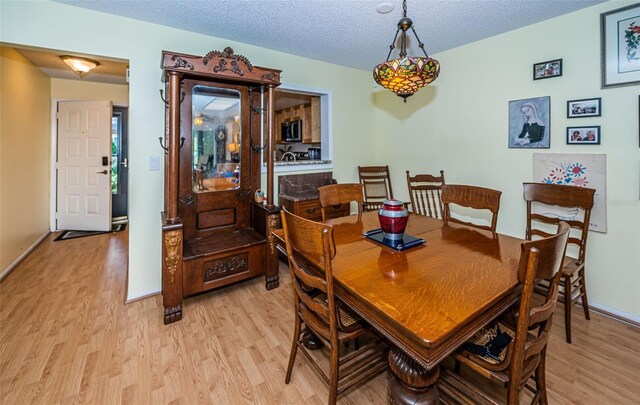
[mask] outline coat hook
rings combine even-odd
[[[168,108],[169,102],[169,101],[164,98],[164,93],[162,89],[160,89],[159,92],[160,92],[160,96],[162,100]],[[186,95],[185,91],[181,92],[180,103],[182,103]]]
[[[164,146],[163,141],[163,137],[159,137],[159,139],[158,137],[160,145],[165,151],[165,153],[168,153],[168,148]],[[161,92],[163,91],[161,90],[160,90]]]
[[[165,104],[167,107],[168,105],[168,101],[166,100],[165,99],[163,95],[163,90],[161,89],[159,90],[160,96],[162,100]]]
[[[168,153],[168,149],[163,143],[163,137],[158,137],[160,145],[165,151],[165,153]],[[183,147],[185,139],[186,138],[182,137],[180,139],[179,149],[181,149]]]

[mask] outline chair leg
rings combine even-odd
[[[548,401],[546,387],[545,371],[546,355],[546,347],[542,352],[540,361],[536,369],[535,374],[536,386],[537,390],[540,394],[539,403],[543,405],[548,405]]]
[[[455,360],[454,366],[454,370],[455,374],[460,374],[461,364],[459,360]]]
[[[571,277],[564,277],[564,295],[565,301],[564,299],[565,313],[565,321],[566,339],[567,343],[572,343],[571,336],[571,308],[573,304],[572,298],[571,283]]]
[[[328,405],[335,405],[337,400],[337,392],[338,388],[339,372],[338,368],[339,364],[339,352],[340,348],[339,345],[333,344],[331,348],[330,359],[330,375],[329,394],[329,398]]]
[[[295,320],[295,328],[294,333],[290,355],[286,374],[285,383],[287,385],[290,381],[291,375],[297,352],[298,346],[298,341],[300,337],[301,329],[301,323],[299,314],[296,311]]]
[[[584,267],[579,271],[579,275],[581,279],[580,286],[581,292],[581,296],[583,308],[585,314],[585,318],[590,321],[590,316],[587,297],[586,284],[585,276],[586,272]]]
[[[354,341],[354,348],[357,352],[360,348],[360,346],[359,337],[356,337]]]

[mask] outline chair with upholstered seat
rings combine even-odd
[[[290,382],[293,367],[298,349],[309,361],[313,367],[329,385],[329,404],[335,404],[337,395],[375,376],[387,368],[387,348],[379,339],[375,340],[363,347],[341,357],[341,347],[345,343],[357,339],[369,330],[368,326],[334,295],[334,283],[332,269],[332,260],[335,255],[335,246],[333,236],[333,227],[299,217],[283,209],[281,215],[294,293],[295,319],[295,327],[293,341],[285,380],[285,384]],[[320,339],[330,351],[330,363],[328,375],[308,352],[304,344],[304,335],[310,331]]]
[[[464,185],[448,185],[444,184],[442,188],[441,196],[443,205],[443,219],[446,225],[450,222],[455,222],[475,227],[481,229],[489,230],[495,234],[500,203],[501,191],[481,187]],[[488,226],[472,222],[464,221],[458,218],[451,216],[450,204],[455,204],[464,207],[480,210],[480,209],[489,210],[492,214],[491,225]]]
[[[359,181],[363,186],[364,195],[363,210],[366,211],[372,211],[382,208],[384,200],[393,199],[393,193],[390,179],[389,166],[358,166]]]
[[[547,404],[545,372],[546,350],[552,323],[552,317],[557,302],[562,264],[570,229],[567,223],[561,222],[555,235],[542,239],[522,243],[517,276],[522,288],[517,316],[514,323],[506,321],[495,321],[480,331],[454,355],[456,363],[456,374],[444,369],[441,388],[447,395],[464,399],[468,403],[498,403],[488,396],[486,392],[473,384],[458,373],[461,364],[493,382],[501,384],[507,389],[507,404],[519,404],[520,391],[525,387],[534,393],[533,403]],[[533,295],[536,284],[542,280],[548,280],[550,288],[543,302],[539,305],[533,302]],[[528,383],[531,378],[535,383],[535,387]]]
[[[364,198],[362,185],[358,183],[345,183],[343,184],[334,184],[323,186],[318,188],[320,205],[321,205],[322,222],[326,222],[327,218],[327,208],[330,206],[336,206],[340,204],[348,204],[353,201],[357,202],[358,216],[358,220],[360,220],[362,215]]]
[[[418,174],[412,177],[407,169],[406,175],[412,210],[414,214],[429,216],[436,218],[442,218],[442,211],[441,190],[443,185],[445,184],[444,171],[440,170],[440,176],[435,176],[428,174]]]
[[[594,204],[595,189],[562,185],[535,183],[523,183],[524,193],[524,198],[527,203],[527,220],[526,239],[530,240],[534,237],[544,237],[550,235],[544,229],[545,224],[555,224],[562,220],[567,222],[571,226],[573,235],[569,238],[569,245],[577,248],[577,258],[567,255],[564,260],[560,296],[564,298],[566,341],[571,344],[571,315],[573,304],[581,300],[586,320],[590,319],[586,288],[585,269],[585,260],[591,210]],[[543,211],[532,207],[533,203],[547,204]],[[542,283],[537,289],[541,292],[546,292],[546,286]],[[561,208],[562,212],[552,210]],[[547,206],[556,206],[551,209]]]

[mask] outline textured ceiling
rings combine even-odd
[[[401,0],[179,0],[54,0],[63,3],[255,45],[266,48],[351,67],[369,69],[384,60],[402,14]],[[415,28],[428,53],[433,54],[597,4],[606,0],[408,0],[408,16],[413,20]],[[388,14],[379,14],[375,7],[381,3],[391,3],[395,8]],[[409,55],[418,54],[415,42],[409,48]]]

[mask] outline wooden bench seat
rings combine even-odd
[[[205,256],[217,255],[221,253],[230,252],[238,249],[261,244],[266,243],[266,237],[251,229],[243,229],[232,233],[222,233],[203,238],[185,241],[183,255],[185,261],[196,259]]]

